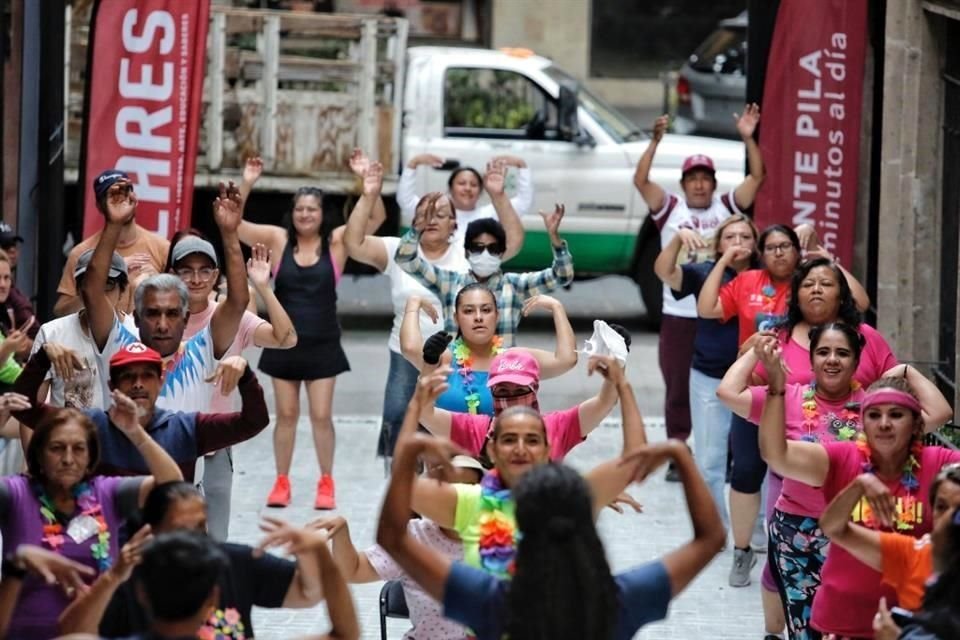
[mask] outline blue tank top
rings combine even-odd
[[[438,397],[435,406],[452,412],[468,413],[466,398],[469,392],[463,379],[453,362],[453,370],[449,375],[447,381],[449,385],[448,389]],[[477,413],[492,416],[494,415],[493,399],[487,384],[488,372],[474,371],[472,375],[474,389],[479,396],[480,403],[477,409]]]

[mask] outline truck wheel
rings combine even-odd
[[[654,272],[654,263],[660,251],[659,237],[655,235],[647,237],[642,246],[638,255],[634,277],[639,287],[641,296],[647,311],[646,322],[652,327],[659,327],[662,313],[662,305],[663,285]]]

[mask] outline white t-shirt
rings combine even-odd
[[[688,207],[682,194],[668,194],[663,207],[657,212],[650,215],[660,231],[661,249],[665,248],[672,240],[679,229],[685,228],[695,230],[706,240],[710,240],[708,246],[694,255],[688,255],[683,249],[678,258],[678,264],[685,264],[715,260],[715,245],[713,241],[718,226],[725,220],[735,214],[742,213],[736,205],[733,190],[722,195],[714,194],[711,205],[704,209],[692,209]],[[693,319],[697,317],[696,298],[692,294],[677,301],[672,294],[669,285],[663,284],[663,293],[662,314]]]
[[[515,194],[510,200],[518,216],[522,216],[528,213],[532,206],[534,196],[531,172],[529,168],[516,168],[510,167],[507,176],[508,183],[512,175],[516,177],[514,185]],[[397,188],[396,201],[408,220],[412,218],[420,198],[415,191],[417,170],[404,165]],[[497,213],[492,203],[488,203],[471,210],[456,210],[457,226],[451,243],[462,248],[467,227],[472,221],[484,218],[491,218],[498,219]]]
[[[213,385],[204,380],[216,371],[219,362],[214,356],[213,340],[209,325],[188,340],[181,342],[179,349],[172,355],[164,359],[164,381],[157,403],[158,407],[172,411],[197,412],[209,412]],[[115,319],[113,327],[102,352],[96,355],[97,365],[101,372],[109,372],[109,360],[125,345],[138,341],[139,337]],[[103,401],[109,406],[110,391],[106,379],[102,377]]]
[[[69,407],[81,410],[91,408],[106,409],[103,395],[100,391],[106,383],[101,378],[101,371],[108,371],[97,366],[97,352],[95,343],[89,333],[82,329],[79,311],[45,323],[40,327],[31,351],[31,357],[46,343],[57,343],[74,350],[87,368],[84,372],[76,372],[71,380],[66,381],[56,375],[51,366],[44,379],[50,381],[50,394],[47,402],[58,407]],[[133,334],[138,334],[131,315],[124,315],[123,325]]]
[[[406,303],[409,296],[416,295],[430,302],[440,315],[438,322],[434,323],[426,313],[419,313],[421,335],[425,339],[444,328],[443,306],[435,294],[416,279],[402,270],[395,262],[395,255],[401,238],[393,237],[382,237],[387,254],[387,266],[383,273],[391,279],[391,297],[395,315],[388,343],[389,349],[396,353],[401,353],[400,338],[400,328],[403,320]],[[430,262],[435,266],[443,269],[465,273],[469,267],[462,245],[452,243],[446,252],[440,259]],[[426,259],[421,249],[418,248],[419,257]]]

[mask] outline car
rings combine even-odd
[[[697,48],[680,70],[677,82],[677,114],[674,124],[674,132],[687,134],[707,134],[732,137],[737,136],[735,121],[731,114],[742,110],[746,97],[747,11],[735,17],[720,21],[716,29]]]

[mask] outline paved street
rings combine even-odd
[[[344,318],[346,332],[345,348],[354,370],[339,379],[334,408],[338,437],[336,470],[339,512],[349,520],[354,541],[360,549],[372,543],[384,486],[383,463],[374,456],[383,386],[387,369],[386,332],[382,329],[350,330],[351,325],[388,325],[388,319],[377,316],[377,303],[371,304],[373,316],[354,315],[356,289],[345,280],[339,291],[341,309],[351,309],[351,315]],[[236,470],[231,538],[253,544],[258,538],[257,521],[264,512],[302,523],[318,515],[311,507],[317,476],[308,421],[301,417],[293,474],[293,505],[285,510],[266,509],[263,505],[274,478],[270,429],[234,450]],[[735,590],[725,584],[730,555],[723,555],[672,605],[668,622],[647,628],[639,638],[706,638],[728,639],[763,636],[757,585]],[[644,514],[604,512],[599,526],[614,571],[658,557],[689,537],[691,531],[680,486],[665,483],[660,472],[656,478],[630,490],[645,505]],[[579,346],[589,335],[591,303],[607,317],[633,318],[634,344],[627,369],[644,414],[651,441],[665,438],[662,420],[662,382],[657,365],[657,335],[640,329],[635,311],[637,295],[624,305],[629,285],[625,279],[603,279],[601,288],[575,284],[578,302],[572,304]],[[255,611],[254,622],[259,638],[290,638],[327,629],[325,607],[302,611]],[[541,395],[544,410],[569,406],[595,393],[600,381],[586,376],[582,362],[573,373],[544,384]],[[618,454],[622,443],[618,415],[614,415],[567,459],[578,468],[587,469]],[[378,584],[353,586],[364,638],[379,638]],[[552,336],[542,330],[543,323],[533,323],[537,331],[520,329],[519,344],[552,349]],[[406,628],[401,620],[389,621],[389,637],[398,638]],[[260,355],[253,351],[248,354],[254,364]]]

